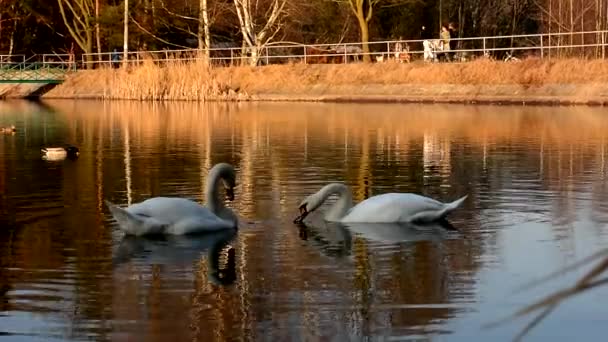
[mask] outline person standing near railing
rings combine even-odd
[[[424,42],[422,42],[424,54],[424,61],[433,60],[433,55],[431,47],[430,39],[432,38],[429,32],[424,25],[421,28],[420,32],[420,36],[419,38]]]
[[[446,25],[442,25],[441,30],[440,36],[442,44],[442,50],[445,57],[447,61],[450,61],[450,53],[449,55],[450,49],[450,33]]]
[[[449,43],[450,47],[450,58],[453,62],[455,59],[456,52],[453,51],[458,49],[457,45],[458,41],[454,38],[458,38],[457,31],[453,22],[450,22],[448,26],[448,30],[450,35],[450,39]]]
[[[400,55],[403,50],[402,36],[401,38],[401,35],[398,39],[397,43],[395,43],[394,54],[395,60],[399,61],[400,59]]]
[[[115,48],[112,53],[111,60],[112,58],[112,65],[114,68],[118,68],[120,63],[121,57],[120,53],[118,52],[116,48]]]

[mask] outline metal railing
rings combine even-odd
[[[76,70],[75,56],[67,54],[65,55],[35,55],[25,58],[25,55],[11,56],[3,60],[0,66],[0,83],[60,83],[70,71]],[[63,58],[69,58],[66,60]]]
[[[608,30],[591,31],[513,35],[481,37],[453,38],[458,48],[450,50],[458,61],[466,61],[482,56],[500,59],[510,59],[509,57],[535,56],[540,58],[553,57],[567,57],[605,58],[608,44]],[[266,46],[257,52],[259,64],[282,64],[291,62],[310,63],[347,63],[360,61],[365,54],[362,48],[362,43],[341,43],[339,44],[275,44]],[[181,50],[135,51],[127,53],[128,63],[140,63],[145,60],[157,63],[174,62],[178,61],[187,62],[206,59],[206,50],[182,49]],[[411,59],[421,59],[424,52],[422,39],[394,40],[369,42],[369,54],[373,61],[393,57],[397,43],[407,47]],[[209,49],[209,62],[216,65],[236,65],[250,62],[252,53],[250,49],[238,47]],[[91,64],[97,65],[111,63],[119,66],[124,56],[122,52],[110,53],[100,53],[83,54],[81,64],[85,66]],[[440,54],[445,51],[435,50],[432,52]],[[433,39],[430,41],[438,41],[441,39]]]
[[[608,42],[608,30],[596,31],[569,32],[479,37],[453,38],[456,48],[450,51],[457,61],[466,61],[483,56],[498,59],[504,59],[510,57],[536,56],[541,58],[559,57],[606,58]],[[348,63],[360,61],[364,55],[362,43],[322,44],[270,44],[257,51],[257,64],[312,63]],[[125,55],[121,52],[83,53],[78,61],[73,54],[46,54],[37,56],[37,60],[45,66],[69,70],[80,68],[92,68],[102,65],[120,66]],[[171,62],[189,62],[207,59],[207,51],[196,49],[182,49],[178,50],[138,51],[127,52],[127,63],[136,64],[148,61],[160,64]],[[390,40],[369,42],[369,55],[373,62],[395,58],[395,48],[399,43],[406,49],[409,60],[422,59],[424,52],[423,40]],[[214,65],[233,65],[248,64],[252,58],[252,49],[238,47],[208,48],[209,62]],[[23,55],[0,55],[0,68],[11,67],[30,60]],[[433,53],[440,56],[444,53],[434,45]],[[435,44],[441,40],[437,38],[429,40]]]

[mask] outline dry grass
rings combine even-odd
[[[482,60],[466,63],[434,63],[430,64],[418,63],[403,64],[397,63],[329,65],[318,64],[308,65],[303,64],[273,65],[260,68],[233,68],[220,70],[217,75],[222,78],[224,73],[230,73],[246,87],[267,88],[285,88],[289,89],[320,84],[324,85],[405,84],[466,84],[470,85],[487,84],[506,84],[533,85],[608,82],[608,62],[597,60],[579,60],[575,59],[553,60],[527,59],[517,63],[510,63]]]
[[[597,60],[566,59],[556,60],[527,59],[517,63],[483,60],[459,64],[451,63],[430,64],[420,63],[403,64],[393,63],[332,65],[316,64],[309,65],[301,64],[272,65],[261,67],[224,67],[212,68],[201,62],[185,63],[177,62],[162,66],[147,61],[137,67],[114,69],[108,68],[79,72],[51,92],[49,96],[88,96],[115,99],[164,100],[247,99],[247,95],[266,94],[349,94],[356,95],[369,93],[370,87],[375,87],[376,94],[381,95],[386,91],[382,86],[415,85],[466,85],[470,86],[487,85],[495,86],[513,85],[526,87],[561,84],[583,84],[588,85],[608,83],[608,62]]]
[[[212,69],[204,62],[183,63],[177,62],[162,66],[157,65],[150,61],[144,61],[141,65],[134,67],[113,69],[108,67],[92,70],[81,71],[67,79],[62,85],[51,91],[55,96],[64,97],[92,97],[108,99],[149,100],[188,100],[199,101],[216,97],[237,97],[237,94],[230,90],[229,86],[217,80]]]

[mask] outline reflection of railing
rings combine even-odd
[[[483,56],[494,58],[503,59],[509,54],[516,56],[527,55],[541,57],[588,57],[605,58],[608,35],[608,30],[565,33],[530,34],[522,35],[454,38],[457,48],[451,50],[461,61]],[[259,64],[282,64],[290,62],[317,63],[347,63],[360,61],[364,54],[361,43],[341,43],[339,44],[272,44],[262,48],[256,53]],[[151,51],[135,51],[127,53],[128,63],[136,63],[147,60],[159,63],[169,61],[192,61],[206,59],[208,51],[210,63],[220,65],[234,65],[251,60],[252,51],[250,48],[229,47],[225,48],[212,48],[207,50],[191,49]],[[414,57],[422,58],[424,52],[422,40],[385,41],[369,42],[370,55],[374,60],[393,57],[397,43],[408,48],[408,53]],[[125,55],[115,52],[83,54],[81,64],[86,65],[120,64]]]

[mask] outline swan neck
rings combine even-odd
[[[325,199],[330,196],[334,194],[339,196],[338,200],[335,202],[328,212],[325,217],[327,221],[338,221],[345,216],[348,211],[352,208],[352,193],[346,185],[342,184],[334,184],[324,188],[323,198]]]
[[[220,186],[220,182],[223,176],[220,170],[214,168],[210,172],[207,179],[206,188],[206,204],[209,209],[216,215],[222,211],[225,207],[223,202],[219,194]]]

